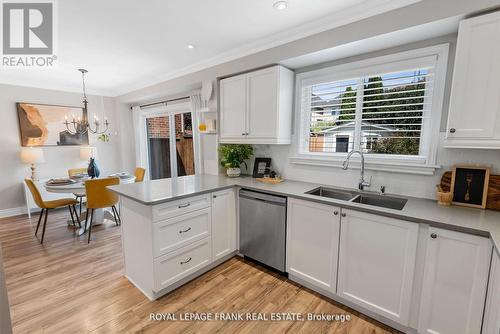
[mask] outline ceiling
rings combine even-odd
[[[289,0],[287,9],[281,11],[273,8],[274,0],[158,0],[143,1],[123,0],[66,0],[57,2],[58,24],[57,67],[48,69],[0,69],[0,83],[73,91],[81,91],[81,76],[75,69],[83,67],[89,70],[87,84],[90,93],[114,96],[122,94],[182,75],[228,61],[348,23],[413,3],[418,0]],[[188,49],[187,44],[193,44],[196,48]]]

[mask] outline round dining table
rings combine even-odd
[[[45,184],[46,191],[56,193],[65,193],[77,195],[81,196],[85,196],[85,184],[84,184],[86,180],[82,180],[74,183],[61,185],[53,185]],[[95,209],[93,215],[93,226],[100,225],[104,223],[107,220],[114,222],[116,221],[112,213],[106,209]],[[135,182],[135,175],[120,175],[120,184],[127,184]],[[86,219],[86,211],[83,211],[79,218],[81,223],[84,223]],[[86,232],[87,228],[82,224],[82,226],[78,231],[78,235],[82,235]],[[117,175],[112,175],[109,177],[117,177]],[[73,222],[68,221],[68,225]],[[88,225],[91,222],[87,222]]]

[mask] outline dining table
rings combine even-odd
[[[85,187],[85,181],[89,179],[84,179],[82,180],[76,180],[72,183],[58,185],[45,183],[44,186],[47,192],[58,193],[66,193],[81,196],[86,196]],[[115,218],[111,211],[107,209],[95,209],[93,215],[92,222],[93,220],[93,226],[100,225],[108,221],[115,222]],[[111,177],[119,177],[120,181],[120,184],[127,184],[135,182],[135,176],[127,173],[119,173],[108,176]],[[86,231],[88,226],[83,225],[78,229],[77,234],[82,236]],[[81,223],[85,223],[86,219],[86,210],[82,212],[79,218]],[[73,224],[70,219],[67,224]],[[89,220],[86,224],[90,224]]]

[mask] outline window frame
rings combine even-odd
[[[342,152],[335,153],[315,152],[308,152],[310,125],[310,108],[307,104],[308,99],[303,98],[303,88],[321,82],[355,79],[363,79],[372,75],[376,75],[425,66],[433,66],[434,79],[431,83],[432,99],[430,110],[424,113],[422,129],[427,129],[422,134],[421,140],[422,154],[417,156],[381,154],[365,154],[366,169],[430,175],[440,166],[436,165],[438,145],[438,141],[441,123],[448,60],[449,44],[441,44],[433,46],[421,48],[334,66],[302,73],[296,75],[295,128],[295,155],[291,159],[291,163],[302,164],[340,167],[347,154]],[[357,93],[357,108],[363,104],[363,94]],[[360,159],[353,157],[353,166],[359,165]],[[361,117],[356,117],[357,121],[361,122]],[[362,124],[356,124],[359,129]]]

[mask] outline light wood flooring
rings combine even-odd
[[[254,264],[235,257],[193,281],[154,302],[148,301],[124,276],[121,248],[120,229],[111,224],[97,227],[93,231],[91,244],[87,246],[86,237],[73,237],[73,228],[67,226],[68,210],[50,212],[43,247],[35,237],[36,215],[30,222],[26,216],[0,219],[0,242],[3,250],[8,292],[14,333],[217,333],[399,333],[394,330],[372,320]],[[150,321],[150,313],[173,312],[178,315],[185,312],[262,312],[339,313],[352,315],[350,322],[302,321],[260,322],[222,321]]]

